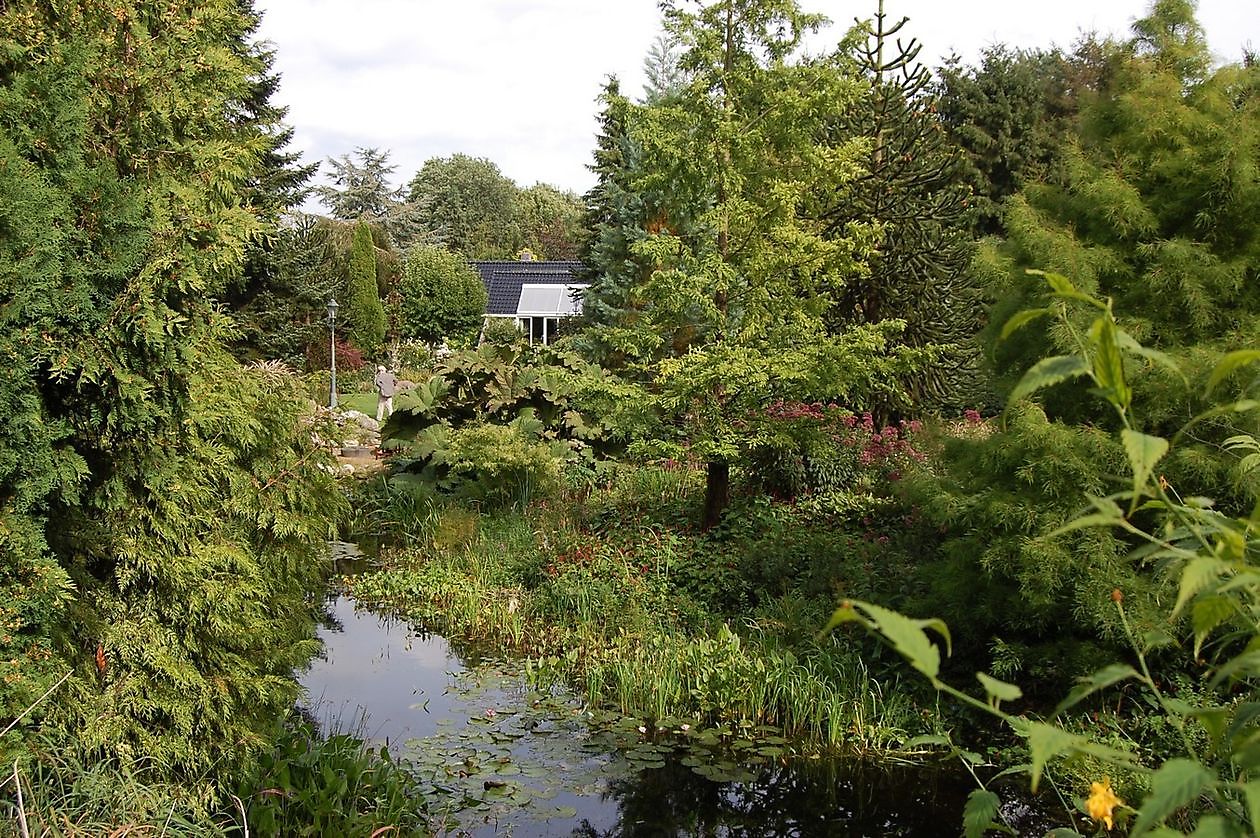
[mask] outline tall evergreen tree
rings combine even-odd
[[[274,71],[275,51],[268,45],[254,40],[260,19],[250,0],[239,0],[242,13],[250,23],[241,47],[259,69],[250,79],[250,89],[240,104],[236,119],[242,126],[255,126],[265,143],[258,171],[245,182],[245,197],[266,227],[250,243],[239,279],[228,285],[222,300],[236,318],[240,336],[236,343],[239,352],[247,356],[293,360],[302,354],[291,338],[299,316],[294,309],[295,297],[302,298],[301,289],[311,281],[310,237],[301,233],[311,228],[298,219],[285,220],[285,215],[295,210],[310,194],[309,182],[318,168],[318,163],[302,164],[300,154],[289,150],[294,128],[284,123],[288,109],[272,102],[280,84],[279,74]]]
[[[349,255],[346,290],[347,302],[346,314],[348,318],[350,339],[367,354],[378,353],[383,345],[386,331],[386,318],[378,286],[376,250],[369,225],[362,220],[355,227]]]
[[[391,187],[390,178],[397,167],[389,162],[389,152],[373,148],[357,148],[353,157],[349,154],[329,160],[331,183],[315,187],[316,193],[335,219],[353,222],[366,221],[384,231],[389,237],[391,246],[402,249],[418,244],[432,243],[436,237],[435,231],[419,205],[405,201],[403,189]]]
[[[262,225],[247,196],[269,142],[260,125],[238,118],[264,66],[242,45],[255,20],[239,2],[211,0],[192,7],[151,2],[81,2],[62,7],[20,0],[0,6],[0,357],[0,400],[9,419],[0,428],[0,651],[0,714],[10,719],[64,673],[69,680],[33,712],[44,737],[90,761],[143,762],[187,779],[216,777],[248,761],[299,691],[291,673],[314,652],[314,595],[325,573],[317,549],[344,505],[298,424],[296,395],[284,377],[240,368],[223,349],[225,325],[211,301],[221,296]]]
[[[859,25],[854,49],[857,65],[867,81],[862,103],[838,112],[835,129],[842,140],[866,140],[862,174],[840,186],[824,215],[832,232],[843,236],[858,221],[878,226],[878,242],[868,261],[869,273],[861,282],[847,283],[833,298],[827,321],[835,331],[852,325],[898,319],[906,321],[902,338],[909,347],[933,350],[936,358],[908,383],[922,406],[975,404],[978,364],[974,338],[979,328],[980,298],[969,270],[972,250],[966,214],[967,189],[963,182],[961,153],[942,128],[928,70],[916,59],[921,47],[916,39],[899,37],[909,19],[891,22],[881,0],[874,18]]]
[[[954,57],[940,71],[938,108],[949,134],[966,152],[967,179],[973,193],[969,201],[977,232],[991,234],[1000,232],[1000,204],[1027,181],[1045,173],[1054,157],[1059,133],[1068,127],[1051,122],[1051,81],[1061,60],[1057,52],[1014,51],[1000,45],[983,50],[979,67],[965,67]]]
[[[583,316],[594,324],[605,326],[619,325],[627,307],[631,288],[645,280],[650,271],[631,256],[630,243],[646,235],[647,216],[644,207],[644,193],[631,185],[639,173],[632,168],[638,155],[630,144],[628,119],[632,108],[630,100],[621,93],[618,79],[609,78],[599,99],[603,106],[593,163],[589,167],[596,177],[596,185],[582,197],[585,205],[583,220],[586,235],[580,257],[588,272],[586,278],[590,284],[584,300]]]
[[[1001,45],[984,50],[978,67],[966,67],[953,58],[941,69],[936,106],[951,138],[964,150],[966,178],[973,192],[969,202],[975,232],[982,234],[1003,234],[1001,203],[1026,184],[1055,175],[1062,162],[1063,136],[1076,130],[1076,117],[1081,106],[1096,96],[1110,83],[1119,55],[1117,44],[1086,34],[1068,54],[1060,50],[1013,50]]]
[[[680,65],[681,56],[678,41],[663,32],[653,42],[643,63],[645,77],[644,100],[647,104],[657,104],[681,93],[686,84],[686,76]]]

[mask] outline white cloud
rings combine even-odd
[[[659,11],[651,0],[257,0],[264,17],[260,35],[274,43],[282,82],[276,101],[290,107],[289,121],[295,128],[294,146],[310,161],[342,155],[359,146],[389,149],[399,183],[405,183],[427,158],[460,152],[489,158],[522,186],[541,181],[582,192],[593,182],[587,169],[597,128],[597,97],[607,74],[619,76],[627,93],[642,88],[642,59],[659,30]],[[953,49],[973,60],[984,46],[999,43],[1026,47],[1070,44],[1082,31],[1123,32],[1147,7],[1144,0],[1061,0],[1055,3],[1012,3],[1007,0],[887,0],[890,16],[912,18],[903,33],[924,42],[921,58],[933,66]],[[1234,60],[1245,42],[1260,35],[1260,18],[1252,4],[1229,0],[1202,0],[1199,16],[1216,51]],[[836,21],[820,43],[834,43],[856,16],[870,16],[876,2],[803,2],[806,9],[818,8]]]

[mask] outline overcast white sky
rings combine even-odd
[[[264,16],[260,36],[274,44],[282,80],[276,101],[289,107],[288,121],[296,128],[293,146],[310,162],[344,154],[360,146],[390,150],[397,185],[405,184],[426,159],[460,152],[493,160],[504,173],[525,187],[541,181],[581,193],[593,185],[589,164],[597,125],[597,96],[607,75],[619,76],[623,91],[637,96],[643,85],[642,59],[660,30],[656,0],[256,0]],[[904,32],[925,44],[921,57],[932,67],[953,50],[972,61],[984,46],[1000,43],[1022,47],[1068,46],[1083,31],[1128,33],[1129,24],[1147,10],[1148,0],[885,0],[888,14],[911,18]],[[1222,60],[1238,61],[1244,44],[1260,48],[1260,4],[1252,0],[1201,0],[1198,13],[1214,53]],[[803,8],[830,16],[827,43],[838,40],[856,16],[870,16],[876,0],[803,0]]]

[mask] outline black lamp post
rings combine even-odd
[[[337,405],[336,364],[335,353],[336,349],[335,334],[335,325],[336,313],[339,307],[334,297],[329,299],[327,306],[328,324],[330,328],[330,368],[331,372],[330,393],[330,399],[329,403],[330,409],[336,409]]]

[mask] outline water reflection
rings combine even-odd
[[[923,836],[959,834],[962,806],[972,786],[957,777],[934,771],[872,769],[831,761],[798,760],[764,769],[755,780],[739,783],[714,783],[676,762],[611,783],[605,800],[618,808],[616,824],[606,829],[586,821],[570,833],[573,838],[623,838],[657,836]]]
[[[466,664],[442,637],[419,634],[402,622],[357,609],[350,598],[330,601],[325,653],[301,679],[324,729],[358,719],[360,736],[390,743],[393,751],[406,754],[435,797],[431,811],[451,811],[458,825],[449,835],[569,836],[573,838],[633,838],[655,836],[916,836],[959,835],[965,797],[974,787],[968,777],[932,769],[868,766],[833,760],[799,760],[762,767],[751,781],[715,783],[668,756],[664,767],[640,770],[594,743],[572,699],[562,695],[540,698],[526,689],[516,667]],[[1018,825],[1020,834],[1044,834],[1047,823],[1026,820]]]

